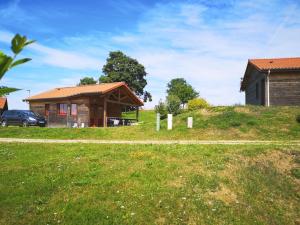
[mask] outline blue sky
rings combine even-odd
[[[26,108],[27,104],[20,101],[29,95],[26,90],[30,89],[32,95],[55,87],[76,85],[81,77],[90,76],[97,78],[102,74],[101,69],[110,51],[119,50],[136,59],[146,67],[148,84],[146,88],[153,94],[153,103],[146,103],[146,108],[152,108],[160,99],[164,99],[167,82],[172,78],[183,77],[194,86],[197,91],[213,105],[227,105],[239,103],[244,103],[244,94],[239,92],[239,83],[249,58],[286,57],[293,57],[300,56],[300,2],[296,0],[271,0],[235,1],[231,0],[189,1],[112,0],[108,1],[100,0],[53,0],[49,1],[39,0],[0,0],[0,49],[9,54],[10,40],[15,33],[20,33],[38,41],[23,52],[21,56],[33,58],[31,62],[10,71],[0,83],[3,85],[21,88],[22,90],[8,96],[10,108]]]

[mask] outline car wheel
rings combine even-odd
[[[3,127],[7,127],[7,121],[3,120],[5,121],[2,121],[1,126]]]
[[[23,121],[22,124],[23,127],[27,127],[28,126],[28,122],[27,121]]]

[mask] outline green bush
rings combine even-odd
[[[158,105],[155,106],[155,112],[160,114],[160,118],[163,119],[165,119],[167,116],[167,108],[165,103],[160,100],[158,104]]]
[[[257,121],[253,120],[249,120],[247,123],[247,125],[252,126],[257,125]]]
[[[201,98],[194,98],[196,99],[189,100],[188,103],[188,109],[190,110],[194,110],[198,109],[207,108],[209,107],[209,104],[205,99]]]
[[[291,170],[292,175],[296,178],[299,179],[300,179],[300,168],[295,168]]]
[[[234,127],[238,127],[242,125],[241,122],[236,121],[232,121],[231,123],[230,121],[230,126]]]
[[[179,114],[181,111],[181,102],[178,96],[174,95],[170,95],[168,96],[167,97],[167,102],[166,100],[167,105],[167,109],[168,113],[175,115]]]
[[[300,123],[300,114],[296,116],[296,120],[299,124]]]

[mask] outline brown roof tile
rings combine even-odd
[[[116,88],[123,86],[127,88],[131,93],[134,98],[136,98],[135,100],[139,101],[140,105],[143,105],[142,101],[132,92],[124,82],[117,82],[113,83],[107,83],[91,85],[86,85],[71,87],[67,87],[57,88],[32,96],[24,100],[27,101],[39,100],[48,99],[53,99],[66,98],[80,95],[89,94],[94,94],[98,93],[100,94],[104,94]]]
[[[249,62],[250,63],[257,67],[257,68],[261,70],[278,69],[300,69],[300,57],[295,57],[297,58],[282,58],[264,59],[250,59]]]
[[[3,97],[0,97],[0,109],[3,109],[5,106],[6,101],[7,103],[7,99]]]

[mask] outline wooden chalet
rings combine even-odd
[[[246,104],[261,105],[267,106],[278,105],[292,105],[300,105],[300,57],[296,58],[286,58],[264,59],[252,59],[248,61],[247,67],[243,78],[241,84],[240,90],[245,92],[245,100]]]
[[[45,116],[48,122],[48,126],[57,127],[67,126],[68,127],[105,127],[118,119],[121,119],[122,110],[125,106],[136,107],[136,120],[138,120],[138,111],[140,106],[143,106],[143,102],[136,96],[124,82],[117,82],[115,83],[108,83],[70,87],[56,88],[30,97],[24,100],[25,101],[29,102],[30,110]]]

